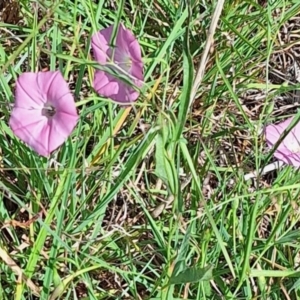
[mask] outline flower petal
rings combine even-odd
[[[292,130],[295,138],[299,141],[300,141],[300,122],[298,122],[294,127]]]
[[[293,165],[295,167],[300,167],[300,155],[297,153],[288,153],[290,154],[280,156],[278,152],[274,153],[274,155],[277,159],[278,159],[286,163],[286,164]]]
[[[134,63],[133,64],[130,71],[131,75],[136,78],[135,82],[134,83],[137,87],[141,88],[143,84],[143,66],[142,64]]]
[[[31,111],[28,114],[28,110],[20,109],[15,109],[10,119],[9,124],[15,135],[36,151],[39,155],[48,156],[65,141],[73,130],[77,123],[78,117],[61,112],[57,113],[53,119],[49,120],[43,116],[38,116],[35,111]]]
[[[41,114],[41,110],[39,109],[30,109],[15,107],[11,114],[10,121],[9,119],[9,124],[10,126],[13,131],[18,130],[20,130],[29,125],[37,123],[43,120],[47,121],[47,118]]]
[[[54,106],[58,110],[63,110],[68,111],[70,108],[74,113],[74,100],[67,83],[64,79],[60,71],[51,71],[47,72],[37,72],[38,80],[38,85],[48,102]]]
[[[46,100],[41,92],[40,88],[31,88],[36,86],[37,84],[37,74],[32,72],[25,72],[19,76],[16,83],[15,100],[15,106],[17,107],[30,109],[31,108],[39,108],[43,106],[46,101]]]
[[[116,94],[118,91],[118,83],[117,83],[115,78],[109,74],[103,71],[97,70],[95,71],[94,80],[94,89],[100,94],[104,96],[109,97],[112,95]]]
[[[284,131],[290,124],[292,120],[292,118],[290,118],[278,124],[274,125],[274,124],[266,126],[265,131],[266,138],[268,145],[270,148],[274,146],[277,142]]]
[[[274,157],[286,163],[287,164],[292,165],[296,167],[300,167],[300,142],[299,138],[300,128],[300,123],[297,123],[278,146],[274,153]],[[270,125],[265,128],[265,132],[267,144],[271,148],[278,142],[284,132],[293,120],[293,117],[292,117],[276,125]]]
[[[289,154],[290,155],[291,155],[291,151],[289,151],[289,150],[285,148],[286,149],[282,149],[278,150],[278,148],[274,153],[274,157],[275,157],[280,160],[284,161],[286,164],[290,164]]]
[[[113,77],[113,76],[102,71],[96,71],[94,78],[94,88],[100,95],[111,98],[113,100],[121,104],[126,104],[134,101],[139,97],[139,92],[134,89],[126,83],[118,79]]]
[[[61,75],[59,71],[48,71],[46,72],[40,72],[34,73],[36,77],[36,85],[38,88],[38,89],[45,99],[48,100],[48,92],[53,81],[55,77],[59,74]]]
[[[107,28],[100,31],[96,33],[92,36],[92,41],[91,45],[93,50],[93,54],[96,61],[100,64],[105,64],[107,60],[107,52],[109,49],[110,35],[111,37],[113,27],[111,26]]]
[[[48,138],[48,147],[50,152],[51,152],[63,144],[67,139],[70,134],[73,130],[76,125],[78,120],[77,116],[70,115],[63,112],[58,112],[52,120],[51,119],[49,123],[50,125],[51,131]]]
[[[45,127],[47,130],[47,118],[38,114],[36,110],[28,110],[20,108],[15,108],[12,114],[10,119],[9,124],[14,134],[20,139],[32,148],[39,154],[45,156],[49,156],[50,152],[48,148],[47,137],[47,133],[45,133]]]
[[[78,120],[78,116],[71,115],[64,112],[57,112],[55,116],[52,120],[53,124],[53,127],[57,130],[58,134],[65,138],[67,138],[73,130],[76,125]]]
[[[118,28],[118,31],[116,41],[116,46],[120,49],[126,53],[130,53],[130,45],[134,42],[136,42],[137,44],[138,49],[139,47],[139,45],[135,37],[132,32],[129,29],[125,28],[123,24],[121,23]]]

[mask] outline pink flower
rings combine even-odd
[[[291,131],[287,135],[278,146],[274,153],[274,156],[285,163],[296,167],[300,167],[300,123],[297,123]],[[268,125],[265,129],[265,134],[267,143],[270,148],[273,148],[278,141],[282,135],[285,129],[287,129],[289,125],[292,122],[293,116],[285,121],[280,123],[276,125]]]
[[[92,36],[92,47],[95,59],[100,65],[103,65],[113,71],[126,77],[130,84],[107,72],[98,69],[95,71],[94,82],[94,89],[100,94],[122,104],[133,102],[138,98],[139,92],[131,86],[135,85],[141,88],[143,79],[143,65],[141,55],[141,50],[138,42],[131,31],[127,29],[121,24],[118,27],[115,42],[115,47],[110,46],[113,30],[113,25],[100,31]]]
[[[29,72],[21,74],[18,79],[16,84],[15,103],[10,119],[9,124],[14,134],[42,156],[49,156],[51,152],[61,145],[72,132],[77,123],[78,117],[73,97],[69,89],[68,85],[59,71],[51,71],[47,72],[39,72],[37,73]]]

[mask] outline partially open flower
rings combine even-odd
[[[18,79],[16,84],[15,103],[10,119],[9,124],[14,134],[28,145],[39,154],[43,156],[49,156],[51,152],[57,148],[66,140],[73,130],[76,125],[78,120],[78,116],[75,105],[74,99],[69,89],[68,85],[59,71],[50,71],[48,72],[39,72],[37,73],[29,72],[21,74]]]
[[[294,127],[287,135],[278,146],[274,153],[274,156],[285,163],[296,167],[300,167],[300,122],[294,126]],[[265,129],[265,133],[267,144],[271,149],[276,144],[284,132],[288,127],[294,118],[292,117],[276,125],[268,125]]]
[[[117,27],[117,33],[114,46],[110,44],[113,31],[113,25],[98,32],[92,36],[92,48],[95,59],[99,64],[108,68],[112,71],[111,73],[98,69],[95,71],[94,82],[94,88],[100,95],[111,98],[113,100],[122,104],[133,102],[138,98],[139,93],[133,86],[141,87],[143,80],[143,66],[140,46],[138,42],[131,31],[127,29],[121,24]],[[114,72],[120,75],[125,76],[128,82],[126,82],[112,73]]]

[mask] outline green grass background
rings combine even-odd
[[[0,99],[1,103],[0,136],[1,163],[0,174],[0,299],[276,299],[300,299],[299,290],[299,207],[300,175],[297,169],[286,166],[268,176],[246,181],[243,176],[272,162],[260,130],[266,125],[292,114],[283,108],[275,115],[276,95],[298,87],[280,83],[269,88],[267,79],[276,53],[280,50],[287,51],[288,45],[279,43],[284,26],[299,16],[300,8],[298,1],[225,1],[209,54],[203,79],[191,106],[190,97],[196,72],[208,35],[213,13],[218,1],[128,0],[110,1],[74,0],[32,1],[20,0],[21,19],[18,24],[0,23]],[[61,71],[69,83],[76,100],[80,121],[67,142],[48,159],[40,157],[15,137],[8,126],[16,78],[24,71],[38,71],[46,68]],[[123,108],[96,94],[92,87],[94,64],[90,51],[91,35],[102,28],[120,22],[133,31],[141,45],[144,64],[145,84],[133,108]],[[26,221],[42,211],[43,215],[26,227],[13,226],[12,221]],[[251,101],[244,95],[250,91],[263,96]]]

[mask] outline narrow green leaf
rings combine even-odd
[[[189,108],[190,98],[191,93],[193,85],[194,73],[194,67],[189,47],[189,28],[187,25],[183,48],[183,86],[182,93],[180,99],[180,104],[178,117],[178,121],[176,129],[176,140],[179,140],[181,136],[186,120]]]
[[[204,268],[193,267],[185,269],[185,270],[178,275],[170,278],[169,284],[181,284],[194,282],[207,281],[212,279],[213,278],[212,269],[213,271],[213,266],[208,266]]]
[[[166,183],[168,183],[168,176],[166,170],[164,148],[165,147],[162,135],[160,134],[159,133],[156,137],[156,142],[155,161],[156,161],[155,168],[155,174],[162,180]]]

